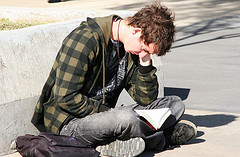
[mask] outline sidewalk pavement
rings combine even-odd
[[[197,110],[186,110],[185,114],[183,118],[184,119],[192,121],[197,125],[198,132],[197,133],[197,137],[186,144],[176,148],[172,150],[167,150],[162,152],[146,151],[138,157],[225,157],[229,156],[234,157],[240,157],[239,144],[240,138],[239,134],[240,122],[240,114],[233,114],[221,112],[216,112]],[[15,154],[4,156],[7,157],[19,157],[19,155],[15,153]]]
[[[164,0],[163,3],[174,10],[176,14],[176,23],[178,27],[179,34],[176,39],[172,52],[163,57],[164,67],[165,87],[165,94],[176,94],[182,97],[186,105],[186,112],[183,118],[192,121],[197,125],[198,131],[197,138],[178,148],[161,152],[144,152],[140,157],[150,157],[154,156],[169,157],[200,157],[204,156],[209,157],[225,157],[227,156],[236,157],[240,156],[239,144],[240,138],[239,127],[240,129],[240,112],[239,103],[237,99],[240,94],[240,56],[239,35],[240,29],[239,20],[240,18],[239,1],[209,0],[198,0],[194,1],[180,0]],[[46,0],[10,0],[0,2],[0,18],[14,15],[24,13],[25,17],[36,16],[50,17],[60,20],[75,18],[86,15],[78,15],[78,9],[84,9],[93,11],[96,16],[99,11],[110,10],[137,10],[141,7],[153,1],[142,0],[138,1],[130,0],[124,0],[120,1],[112,0],[101,0],[97,1],[91,0],[86,1],[80,0],[70,1],[54,4],[48,4]]]

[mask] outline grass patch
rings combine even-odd
[[[32,26],[36,25],[45,24],[48,22],[43,22],[35,21],[31,22],[25,21],[12,21],[8,19],[4,18],[1,18],[0,21],[0,31],[7,30],[11,30],[23,28]]]

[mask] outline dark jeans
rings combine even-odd
[[[75,118],[62,128],[60,132],[61,135],[66,135],[75,137],[85,141],[89,143],[94,146],[102,144],[106,144],[113,141],[117,139],[122,140],[127,140],[134,137],[141,137],[145,140],[147,149],[155,149],[160,150],[165,144],[164,130],[175,124],[180,118],[184,114],[185,107],[182,101],[179,97],[175,96],[166,96],[168,97],[159,98],[149,105],[144,107],[139,105],[125,106],[118,107],[104,112],[96,113],[92,115],[87,116],[83,118]],[[139,116],[133,109],[149,109],[164,108],[166,107],[170,108],[171,112],[170,116],[164,123],[160,130],[156,131],[149,127],[146,123],[141,120]]]

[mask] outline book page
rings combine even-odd
[[[138,114],[146,119],[156,130],[160,128],[165,121],[171,114],[171,112],[169,108],[161,108],[159,109],[142,110],[135,110]]]

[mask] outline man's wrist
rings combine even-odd
[[[145,61],[141,60],[140,61],[140,65],[143,66],[147,66],[152,65],[152,61],[150,60]]]
[[[145,56],[141,58],[141,56],[139,56],[140,65],[144,66],[148,66],[152,64],[152,62],[150,54],[149,54],[145,55]]]
[[[142,74],[146,74],[152,71],[154,68],[152,65],[152,62],[151,64],[147,66],[141,66],[143,65],[139,64],[139,72]]]

